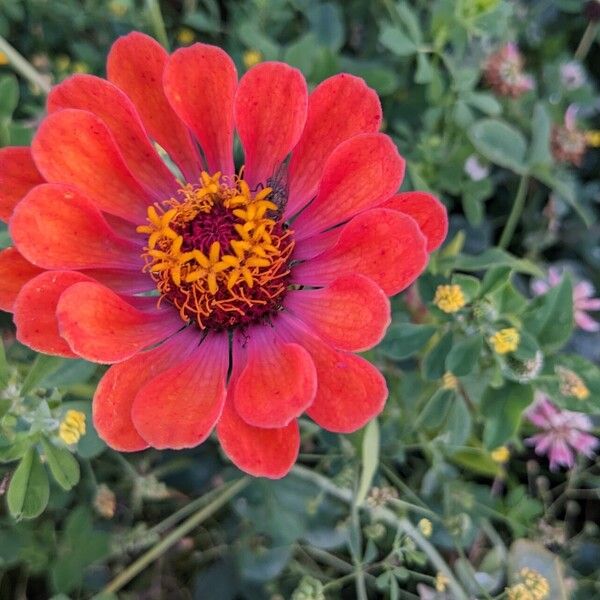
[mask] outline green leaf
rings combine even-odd
[[[492,450],[507,443],[518,431],[521,421],[523,411],[533,402],[533,388],[528,385],[524,385],[513,382],[506,382],[504,386],[497,388],[488,387],[484,392],[481,403],[481,412],[486,419],[484,429],[483,440],[487,449]]]
[[[490,93],[478,92],[467,92],[461,98],[470,105],[490,116],[496,116],[500,114],[502,109],[500,104],[496,98]]]
[[[436,327],[432,325],[419,325],[406,322],[392,325],[389,329],[384,339],[381,343],[379,347],[383,353],[392,359],[397,360],[401,360],[409,357],[415,354],[426,344],[436,331]]]
[[[396,3],[395,10],[405,26],[410,37],[418,46],[422,41],[422,37],[421,26],[417,15],[411,8],[407,2]]]
[[[37,453],[34,448],[30,448],[25,454],[14,473],[7,494],[7,501],[9,512],[16,520],[34,518],[41,514],[47,505],[49,497],[49,486],[48,477]]]
[[[518,259],[507,252],[499,248],[490,248],[477,255],[471,255],[459,254],[453,258],[452,267],[457,270],[470,271],[485,271],[494,267],[505,266],[510,267],[517,271],[539,277],[543,277],[544,273],[536,264],[524,259]]]
[[[490,457],[489,453],[477,448],[465,448],[453,453],[449,456],[450,460],[458,465],[475,473],[491,477],[495,477],[499,473],[500,469],[499,465]]]
[[[45,378],[57,370],[68,360],[60,357],[38,354],[35,359],[22,385],[21,392],[22,395],[26,395],[39,385],[43,380]]]
[[[424,378],[431,380],[436,380],[441,378],[445,372],[445,359],[452,346],[453,335],[451,331],[448,331],[424,357],[422,367]]]
[[[417,57],[417,67],[414,78],[414,81],[419,84],[424,84],[428,83],[432,80],[433,74],[430,61],[426,55],[420,52]]]
[[[77,445],[77,454],[82,458],[92,458],[103,452],[106,447],[105,443],[100,439],[94,427],[92,415],[92,404],[88,401],[75,401],[63,403],[62,407],[66,413],[67,410],[71,409],[83,412],[86,416],[86,433],[82,436]]]
[[[0,390],[5,388],[7,386],[9,377],[9,372],[8,363],[7,363],[3,341],[0,338]]]
[[[376,418],[369,422],[365,430],[362,445],[362,468],[360,481],[355,502],[358,507],[363,504],[372,485],[373,479],[378,467],[379,462],[380,442],[379,424]]]
[[[394,26],[389,24],[384,24],[381,28],[379,39],[380,43],[394,54],[401,57],[411,56],[417,52],[417,45],[405,34],[401,30]]]
[[[4,75],[0,80],[0,120],[5,119],[10,119],[18,104],[19,98],[19,88],[17,78],[13,75]]]
[[[73,455],[65,448],[59,448],[50,443],[47,439],[43,439],[42,444],[48,465],[53,476],[57,483],[64,489],[68,491],[78,483],[80,478],[80,469],[79,464]]]
[[[306,76],[310,75],[316,55],[318,51],[318,43],[315,34],[310,32],[301,37],[286,48],[283,59],[287,63],[301,70]]]
[[[469,130],[469,138],[478,151],[492,162],[520,174],[527,172],[525,159],[527,146],[525,138],[521,132],[503,121],[495,119],[483,119],[473,124]]]
[[[445,419],[449,409],[452,405],[455,394],[454,390],[439,388],[427,402],[419,415],[415,424],[415,429],[417,429],[417,425],[424,428],[429,431],[436,429],[441,426]]]
[[[306,13],[310,25],[311,31],[315,36],[319,44],[329,47],[332,51],[337,51],[344,45],[345,35],[343,21],[343,16],[338,5],[328,2],[323,3],[314,3]]]
[[[447,442],[449,446],[462,446],[467,440],[471,434],[472,422],[471,416],[465,402],[462,397],[455,395],[455,399],[451,406],[446,423],[446,430],[448,435]]]
[[[534,110],[532,125],[532,140],[528,156],[528,162],[530,166],[549,164],[553,162],[550,150],[550,144],[551,122],[550,117],[546,109],[542,103],[537,103]]]
[[[467,275],[461,274],[454,274],[452,277],[452,283],[460,286],[468,303],[478,296],[479,292],[480,285],[480,281],[475,277]]]
[[[454,344],[446,359],[446,369],[457,376],[464,376],[470,374],[474,369],[477,364],[478,360],[482,353],[483,345],[483,335],[477,334],[463,340]]]
[[[497,267],[493,267],[488,270],[483,278],[479,292],[479,296],[482,297],[494,291],[509,282],[512,272],[512,268],[507,266],[501,266]]]
[[[548,352],[555,351],[567,342],[571,335],[573,328],[573,304],[572,285],[569,276],[564,276],[560,284],[552,288],[546,293],[535,298],[530,304],[523,317],[524,328],[536,338],[542,348]]]

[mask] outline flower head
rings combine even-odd
[[[561,366],[557,366],[555,370],[559,379],[560,393],[567,397],[573,397],[579,400],[584,400],[588,398],[590,394],[589,390],[582,378],[573,371]]]
[[[246,68],[250,68],[256,65],[262,61],[263,57],[262,53],[257,50],[251,49],[245,51],[243,55],[243,62]]]
[[[457,390],[459,386],[459,380],[452,372],[448,371],[443,374],[442,380],[442,389],[447,390]]]
[[[582,66],[578,61],[570,61],[560,66],[560,77],[562,85],[569,91],[575,90],[580,88],[586,83],[586,76],[585,71]]]
[[[520,334],[516,329],[511,327],[502,329],[496,332],[489,338],[489,342],[496,353],[501,355],[513,352],[517,349],[520,341]]]
[[[425,518],[421,518],[418,523],[418,527],[421,533],[427,538],[431,537],[433,530],[433,526],[430,520]]]
[[[551,132],[550,146],[552,154],[557,162],[566,163],[570,163],[576,166],[580,166],[582,162],[588,145],[585,132],[578,128],[575,117],[576,113],[576,107],[572,104],[565,113],[564,121],[564,125],[553,125]]]
[[[527,418],[535,425],[544,431],[527,439],[528,444],[535,446],[535,450],[538,455],[548,455],[551,470],[555,470],[562,465],[570,469],[574,464],[574,454],[580,452],[589,457],[593,456],[593,452],[598,444],[598,439],[588,433],[592,428],[592,424],[588,416],[582,413],[559,409],[544,394],[539,394],[534,405],[526,413]]]
[[[459,311],[465,306],[466,302],[462,289],[459,285],[454,284],[450,285],[439,285],[436,290],[433,302],[440,310],[446,313],[454,313]]]
[[[538,572],[532,569],[525,567],[519,572],[520,582],[506,589],[508,600],[544,600],[549,597],[550,587],[547,579]]]
[[[86,417],[84,413],[76,410],[68,410],[65,415],[59,426],[58,434],[60,438],[64,443],[69,445],[76,444],[86,431]]]
[[[93,401],[93,421],[101,437],[117,451],[137,451],[148,447],[180,449],[200,445],[215,428],[224,451],[241,469],[258,476],[281,477],[291,469],[299,449],[298,417],[305,412],[319,425],[335,433],[356,431],[382,410],[387,394],[386,381],[374,366],[355,354],[380,342],[390,321],[389,298],[414,282],[447,233],[445,207],[428,193],[395,193],[403,179],[404,163],[390,138],[378,131],[382,117],[378,96],[359,78],[342,73],[321,83],[310,95],[301,72],[280,62],[261,62],[239,79],[233,61],[221,48],[197,43],[168,55],[152,38],[135,32],[117,40],[108,55],[108,80],[76,74],[51,90],[46,117],[30,148],[0,149],[0,218],[9,219],[14,247],[0,253],[0,268],[16,285],[0,295],[0,308],[13,310],[20,342],[46,353],[112,364],[100,382]],[[244,153],[244,165],[234,165],[233,142],[236,130]]]
[[[6,53],[0,51],[0,66],[6,65],[10,62]]]
[[[488,166],[480,162],[478,157],[474,154],[469,156],[465,162],[464,167],[464,171],[472,181],[480,181],[488,177],[490,170]]]
[[[500,464],[504,464],[509,460],[510,456],[510,450],[505,446],[501,446],[492,450],[490,454],[493,461]]]
[[[588,311],[600,311],[600,298],[594,296],[595,290],[591,282],[583,280],[575,284],[573,291],[573,305],[575,322],[579,328],[586,331],[595,332],[600,331],[600,323],[588,314]],[[539,279],[532,281],[531,288],[535,295],[540,295],[545,293],[560,283],[564,275],[564,270],[554,267],[549,267],[547,279],[543,280]]]
[[[484,77],[490,87],[499,95],[516,98],[533,89],[535,85],[532,77],[523,72],[523,58],[516,44],[514,43],[507,43],[489,57],[484,69]]]

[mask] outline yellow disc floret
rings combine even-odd
[[[441,310],[446,313],[454,313],[459,311],[465,306],[466,302],[463,292],[460,286],[455,284],[450,285],[439,285],[436,290],[434,300],[434,304]]]
[[[86,431],[86,417],[84,413],[76,410],[68,410],[60,424],[58,434],[60,438],[64,443],[69,445],[76,444]]]
[[[292,233],[281,224],[277,205],[270,200],[272,189],[267,187],[252,191],[241,177],[225,177],[218,173],[213,175],[203,172],[198,185],[184,184],[174,198],[148,208],[147,224],[138,227],[137,231],[148,236],[144,251],[145,269],[155,281],[162,298],[166,298],[177,307],[183,320],[195,321],[202,330],[207,326],[226,328],[242,322],[250,322],[265,311],[277,309],[278,303],[287,288],[286,278],[289,273],[289,261],[293,247]]]

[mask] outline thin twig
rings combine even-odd
[[[9,63],[14,67],[15,71],[41,90],[46,95],[51,91],[51,83],[31,65],[31,63],[24,57],[0,35],[0,52],[4,53],[8,59]]]

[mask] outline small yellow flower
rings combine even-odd
[[[493,461],[500,464],[504,464],[508,461],[510,457],[510,453],[509,449],[505,446],[500,446],[491,451],[491,457]]]
[[[76,410],[68,410],[59,426],[59,437],[64,443],[69,445],[76,444],[85,433],[86,431],[86,417],[84,413]]]
[[[108,6],[109,10],[114,16],[118,17],[122,17],[126,14],[128,10],[128,6],[122,2],[118,0],[112,0]]]
[[[505,328],[498,331],[489,338],[489,342],[492,346],[495,352],[499,354],[506,354],[510,352],[514,352],[518,347],[520,340],[520,334],[515,328],[511,327],[512,328]]]
[[[251,49],[244,52],[243,57],[243,61],[246,68],[248,69],[255,65],[259,63],[263,60],[263,56],[261,52],[257,50]]]
[[[442,389],[447,390],[458,390],[458,383],[459,383],[457,378],[454,374],[448,371],[442,376]]]
[[[463,292],[460,286],[455,284],[450,285],[440,285],[437,287],[434,299],[434,304],[441,310],[446,313],[454,313],[465,307],[466,301]]]
[[[418,523],[418,527],[421,533],[427,538],[431,536],[433,532],[433,526],[430,520],[426,518],[422,518]]]
[[[538,571],[525,567],[519,573],[523,581],[523,583],[530,592],[534,600],[544,600],[549,596],[550,590],[549,584],[546,578],[541,575]]]
[[[507,595],[508,600],[536,600],[530,591],[523,582],[510,587],[506,589]]]
[[[584,381],[576,373],[569,369],[560,366],[556,367],[556,372],[559,378],[560,393],[566,396],[570,396],[580,400],[584,400],[588,398],[590,394],[589,390]]]
[[[196,39],[196,35],[194,31],[189,28],[184,27],[179,30],[177,34],[177,41],[182,45],[187,45],[192,43]]]
[[[439,571],[436,575],[435,580],[435,587],[436,591],[441,593],[445,591],[449,580],[447,576],[440,572]]]
[[[89,73],[89,67],[86,63],[81,61],[78,61],[74,63],[73,68],[73,72],[76,73],[82,74]]]
[[[0,66],[2,65],[6,65],[10,62],[7,55],[3,52],[0,52]]]
[[[600,130],[591,130],[585,132],[585,136],[587,145],[591,147],[600,147]]]

